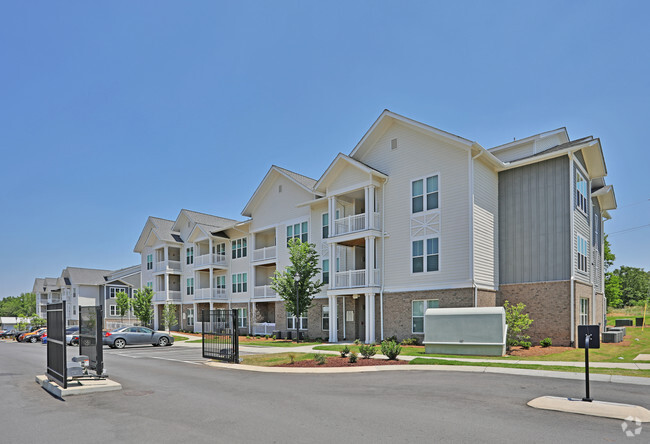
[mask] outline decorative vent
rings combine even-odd
[[[279,185],[278,188],[278,192],[281,193],[282,193],[282,185]]]
[[[391,149],[393,150],[397,149],[398,145],[397,144],[397,138],[395,138],[391,140]]]
[[[436,213],[424,215],[412,216],[410,221],[411,237],[419,237],[433,235],[440,235],[440,215],[437,211]]]

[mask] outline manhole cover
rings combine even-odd
[[[125,391],[123,394],[127,396],[143,396],[151,394],[155,392],[148,390],[142,390],[140,391],[136,390],[132,390],[130,391]]]

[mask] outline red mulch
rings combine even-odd
[[[571,347],[550,346],[548,347],[534,346],[527,350],[520,347],[513,347],[508,354],[512,356],[528,357],[531,356],[542,356],[551,354],[558,353],[569,350],[575,349]]]
[[[292,364],[286,364],[278,365],[278,367],[353,367],[366,366],[389,365],[408,365],[408,361],[398,361],[383,359],[368,359],[358,358],[356,363],[353,364],[349,362],[349,357],[343,358],[336,356],[327,356],[325,364],[318,365],[315,360],[309,360],[297,361]]]

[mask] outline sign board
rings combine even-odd
[[[578,325],[578,348],[585,348],[585,339],[586,335],[591,335],[589,342],[589,349],[595,349],[600,348],[600,325]]]
[[[46,374],[48,379],[55,382],[65,390],[67,387],[67,373],[66,338],[65,334],[66,322],[66,301],[47,305],[47,331],[48,337],[47,344],[47,361]]]
[[[95,371],[98,376],[102,375],[104,371],[103,352],[103,335],[102,331],[103,315],[103,311],[102,306],[81,306],[79,309],[79,354],[88,356],[89,360],[89,368]]]

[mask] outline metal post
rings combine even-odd
[[[298,343],[300,338],[299,336],[300,316],[299,302],[298,285],[298,281],[296,281],[296,312],[295,316],[296,328],[296,342]]]
[[[586,397],[582,398],[582,401],[589,402],[593,401],[590,396],[589,377],[589,345],[591,334],[587,334],[585,337],[585,367]]]

